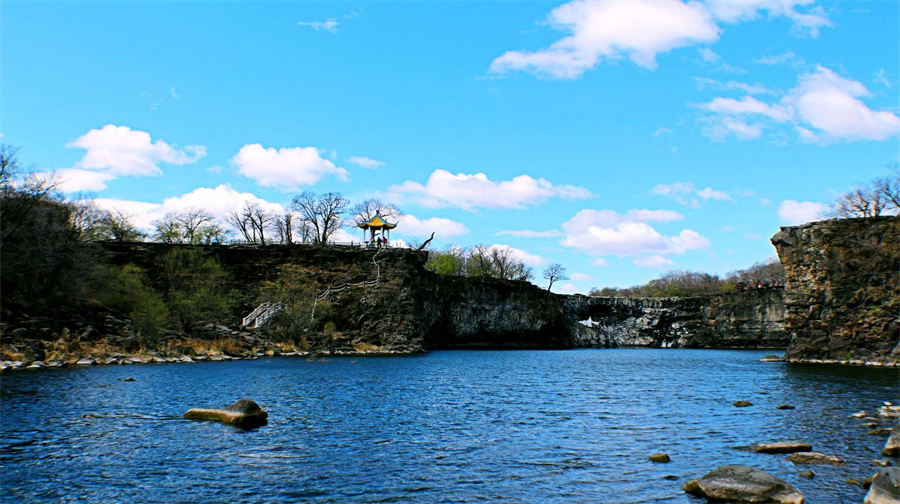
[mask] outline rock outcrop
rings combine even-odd
[[[635,298],[591,297],[580,295],[564,296],[563,303],[571,320],[580,324],[573,329],[574,345],[585,347],[615,347],[628,346],[694,348],[785,348],[789,341],[783,322],[783,291],[779,289],[684,298]]]
[[[692,480],[682,487],[686,492],[703,497],[716,502],[722,501],[744,503],[765,503],[802,504],[804,497],[798,490],[783,480],[765,472],[754,468],[738,465],[725,465],[714,470],[697,480]]]
[[[795,227],[783,227],[772,239],[786,272],[785,309],[785,323],[792,340],[784,358],[793,361],[815,360],[862,361],[897,364],[900,360],[900,254],[900,218],[893,216],[875,218],[828,220]]]
[[[241,399],[223,409],[191,409],[184,414],[184,418],[194,420],[204,420],[217,421],[237,426],[243,428],[252,428],[261,426],[267,424],[268,413],[261,408],[258,404],[249,399]]]
[[[879,470],[873,479],[869,490],[864,499],[864,504],[896,504],[900,503],[900,468],[895,467],[886,469]]]

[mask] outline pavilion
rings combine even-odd
[[[374,240],[377,234],[379,234],[389,240],[390,230],[396,228],[397,223],[390,223],[380,215],[380,213],[376,212],[375,216],[367,222],[363,222],[357,225],[359,228],[363,229],[363,239],[365,242],[365,231],[369,229],[370,235],[370,239]]]

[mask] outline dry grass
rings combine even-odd
[[[376,345],[358,340],[352,341],[352,345],[355,351],[361,353],[366,353],[370,352],[379,351],[380,347]]]
[[[213,340],[205,340],[193,338],[186,338],[179,341],[172,341],[168,342],[169,350],[173,350],[177,346],[187,346],[191,348],[196,355],[206,355],[215,356],[222,355],[226,352],[233,354],[242,354],[244,351],[238,340],[234,338],[221,338]]]

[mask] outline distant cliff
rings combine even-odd
[[[630,298],[567,296],[563,300],[568,316],[579,323],[573,330],[574,346],[591,347],[643,346],[654,347],[708,348],[782,348],[787,346],[789,337],[784,329],[783,290],[761,290],[747,292],[698,297],[674,298]]]
[[[792,340],[785,357],[790,360],[824,359],[846,361],[850,360],[889,363],[900,363],[900,242],[900,219],[890,216],[876,218],[829,220],[796,227],[784,227],[771,239],[786,270],[785,323]]]

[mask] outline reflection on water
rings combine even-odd
[[[782,477],[802,490],[810,503],[861,502],[864,490],[844,483],[847,478],[865,479],[884,442],[849,414],[876,410],[883,401],[897,400],[896,370],[756,362],[766,352],[626,349],[557,351],[445,351],[408,357],[302,359],[284,358],[234,362],[56,369],[3,374],[0,444],[2,500],[167,502],[174,501],[456,502],[465,501],[554,502],[700,502],[682,493],[681,484],[720,465],[735,462],[755,466]],[[182,420],[181,415],[190,407],[224,407],[240,397],[251,397],[269,412],[269,425],[249,432],[217,424]],[[780,455],[763,455],[735,449],[750,443],[796,439],[811,443],[815,450],[844,457],[847,466],[814,466],[815,480],[798,477],[808,466],[795,466]],[[671,454],[671,464],[651,464],[646,456],[659,451]],[[755,403],[751,408],[734,408],[732,402],[743,399]],[[796,406],[794,410],[774,409],[784,403]]]

